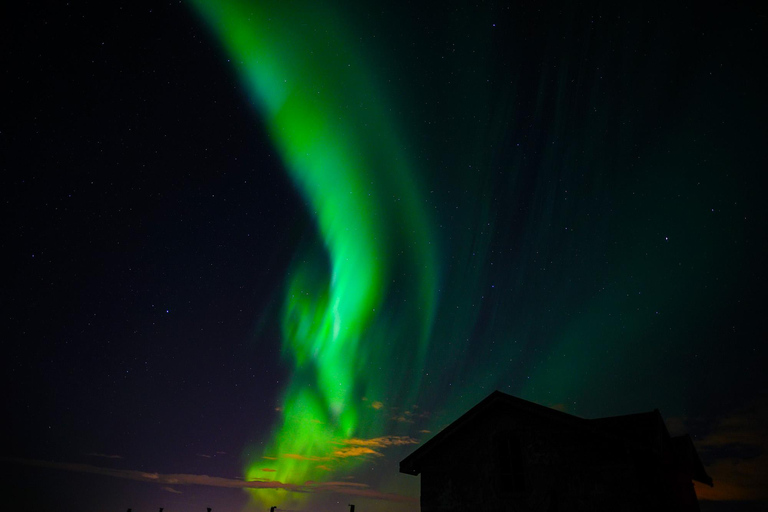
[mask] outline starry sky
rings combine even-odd
[[[419,478],[398,474],[398,461],[495,389],[586,418],[660,410],[673,434],[691,433],[716,487],[697,487],[704,511],[762,509],[766,504],[768,391],[765,313],[768,245],[765,200],[768,72],[764,56],[768,10],[745,5],[708,10],[693,2],[617,5],[613,2],[403,2],[193,0],[186,2],[63,2],[34,4],[3,17],[0,148],[5,266],[1,355],[6,441],[0,460],[12,499],[31,511],[269,510],[330,510],[418,511]]]

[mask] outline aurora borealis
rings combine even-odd
[[[113,5],[79,3],[26,9],[7,34],[5,77],[13,100],[0,115],[5,209],[4,246],[11,259],[3,363],[13,446],[2,455],[15,493],[32,510],[226,510],[343,510],[418,511],[418,479],[396,473],[400,459],[496,388],[585,418],[660,409],[672,428],[691,433],[716,482],[701,510],[741,510],[768,502],[757,475],[768,468],[768,450],[758,434],[766,427],[765,260],[766,72],[761,55],[767,19],[765,10],[734,6],[711,12],[696,6],[536,3],[435,3],[226,1],[195,0],[189,3]]]
[[[333,470],[326,461],[344,439],[380,436],[382,427],[369,417],[377,411],[363,408],[361,397],[379,398],[388,393],[413,399],[419,379],[400,382],[400,391],[385,373],[371,373],[368,363],[390,368],[398,364],[419,371],[423,364],[436,290],[435,271],[437,264],[429,240],[431,233],[423,201],[413,184],[412,170],[395,127],[385,111],[386,98],[370,95],[374,86],[362,60],[351,52],[345,52],[344,29],[336,26],[321,6],[238,2],[199,2],[199,9],[220,37],[260,110],[272,140],[315,217],[324,246],[304,255],[291,271],[282,314],[283,348],[295,366],[282,399],[282,421],[265,453],[270,459],[255,459],[245,472],[248,479],[262,478],[266,469],[276,481],[299,484]],[[388,323],[379,319],[390,307],[385,302],[390,274],[396,265],[411,273],[413,291],[409,294],[419,311],[411,325],[420,324],[404,341]],[[294,31],[289,26],[302,20],[325,29],[318,35],[314,30]],[[392,262],[391,247],[401,247],[400,262]],[[395,352],[394,347],[407,342],[412,346],[407,352]],[[274,502],[279,496],[268,495],[263,504]],[[397,198],[397,209],[391,207],[392,198]]]

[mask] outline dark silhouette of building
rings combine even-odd
[[[587,420],[495,391],[400,462],[400,472],[413,475],[421,475],[421,512],[488,511],[545,511],[552,512],[581,511],[699,511],[692,480],[712,485],[689,436],[671,437],[658,410],[644,413]]]

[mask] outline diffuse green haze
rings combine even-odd
[[[425,354],[434,303],[436,266],[428,220],[413,179],[409,155],[404,154],[396,126],[387,113],[386,100],[377,93],[369,66],[350,49],[345,32],[318,3],[253,2],[196,0],[195,7],[219,39],[241,77],[285,165],[316,220],[323,247],[298,258],[287,283],[282,322],[284,353],[296,366],[282,400],[282,419],[264,453],[246,467],[246,479],[269,479],[292,483],[322,479],[355,458],[338,456],[340,439],[380,434],[383,425],[377,410],[365,405],[384,396],[413,397],[418,387],[418,377],[407,382],[391,382],[394,365],[418,369]],[[404,287],[411,297],[410,311],[398,318],[398,325],[389,322],[387,293],[396,273],[408,275]],[[410,350],[405,354],[396,339],[408,330]],[[271,491],[261,491],[258,500],[272,500]]]

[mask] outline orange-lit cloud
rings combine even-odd
[[[364,456],[368,455],[381,456],[383,455],[373,448],[380,449],[395,446],[409,445],[418,443],[418,441],[408,436],[384,436],[380,437],[367,439],[351,438],[337,441],[336,444],[343,446],[333,452],[333,456],[337,458],[344,458]]]
[[[378,401],[374,401],[371,405],[372,408],[378,410],[382,409],[384,406],[384,404],[382,402]]]
[[[291,459],[304,461],[323,462],[333,461],[337,459],[347,459],[353,457],[376,456],[382,456],[379,449],[387,448],[393,446],[399,446],[416,444],[420,441],[407,436],[384,436],[380,437],[365,439],[353,438],[338,440],[333,443],[339,447],[333,450],[329,456],[316,456],[296,454],[284,454],[280,457]],[[270,460],[274,460],[274,458],[268,457],[263,457]]]
[[[703,459],[717,458],[705,468],[714,481],[714,488],[696,483],[696,492],[699,498],[705,500],[732,501],[768,501],[768,488],[765,477],[768,473],[768,402],[768,395],[764,395],[754,404],[723,419],[709,435],[695,442]],[[724,452],[730,454],[718,457],[718,453]],[[738,451],[739,457],[734,454]]]
[[[355,446],[351,447],[342,448],[333,452],[333,456],[340,458],[358,457],[360,456],[369,455],[382,456],[382,454],[370,448],[363,446]]]
[[[393,446],[400,446],[418,444],[419,441],[408,436],[381,436],[381,437],[365,439],[357,438],[341,439],[333,442],[332,451],[327,455],[322,456],[312,455],[305,455],[294,453],[280,454],[280,458],[323,463],[338,461],[355,457],[366,457],[370,456],[379,457],[383,456],[380,450]],[[327,471],[332,471],[333,464],[328,465],[322,464],[315,467]],[[263,456],[262,458],[270,461],[277,460],[277,457]],[[263,471],[273,471],[268,468]]]
[[[340,444],[351,446],[361,446],[381,448],[392,446],[397,446],[417,444],[419,441],[408,436],[383,436],[381,437],[366,439],[352,438],[341,441]]]
[[[168,492],[170,492],[176,494],[182,494],[182,492],[173,488],[168,486],[163,486],[162,489]]]
[[[276,470],[275,469],[267,468],[262,468],[261,471],[266,472],[276,472]]]

